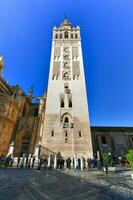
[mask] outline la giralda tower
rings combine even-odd
[[[53,29],[52,50],[51,55],[50,67],[47,96],[45,116],[43,133],[42,142],[42,146],[49,149],[56,153],[60,152],[64,157],[72,157],[77,156],[82,157],[91,157],[93,156],[91,135],[89,121],[88,111],[86,90],[84,72],[84,68],[83,61],[81,43],[80,28],[78,25],[75,29],[72,25],[66,18],[59,28],[55,26]]]

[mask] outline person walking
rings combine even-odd
[[[106,174],[108,174],[108,163],[106,162],[104,162],[104,166]]]
[[[40,158],[38,162],[38,166],[37,171],[40,172],[42,163],[42,158]]]
[[[17,169],[19,166],[19,162],[20,164],[21,157],[19,156],[17,160]]]

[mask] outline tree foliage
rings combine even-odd
[[[126,156],[126,157],[130,164],[132,172],[133,170],[133,150],[129,150]]]

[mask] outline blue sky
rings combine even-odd
[[[79,24],[81,28],[82,44],[85,69],[87,93],[88,97],[91,125],[118,126],[133,126],[133,43],[133,0],[49,0],[0,0],[0,54],[3,54],[5,58],[5,63],[4,76],[11,85],[19,84],[24,90],[27,93],[30,86],[34,84],[34,95],[41,96],[47,87],[50,57],[52,32],[52,28],[54,24],[59,25],[63,20],[65,14],[67,15],[69,20],[75,25]]]

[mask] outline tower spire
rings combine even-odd
[[[4,61],[3,56],[0,56],[0,74],[2,72],[4,65]]]

